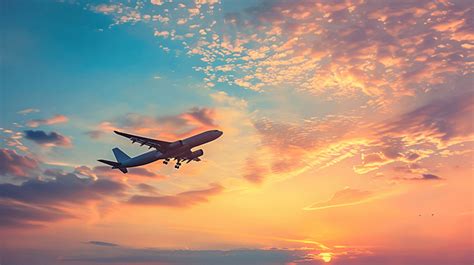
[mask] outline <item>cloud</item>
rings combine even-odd
[[[224,4],[215,9],[213,5],[204,5],[199,2],[183,9],[179,3],[169,3],[171,12],[164,17],[173,19],[162,20],[161,11],[147,5],[129,5],[127,9],[135,9],[153,18],[159,15],[161,19],[152,19],[154,27],[168,34],[154,34],[159,38],[171,39],[189,55],[198,57],[202,63],[193,68],[205,74],[204,81],[211,87],[219,82],[257,91],[268,90],[284,86],[312,93],[321,97],[340,100],[363,99],[367,106],[386,109],[390,104],[404,97],[438,88],[449,89],[450,81],[469,73],[470,43],[473,39],[470,29],[470,15],[468,1],[457,1],[447,6],[444,2],[418,1],[412,5],[394,4],[389,1],[345,1],[337,2],[295,0],[290,3],[286,1],[263,2],[247,8],[240,12],[226,10]],[[118,24],[148,20],[122,11],[109,13]],[[213,14],[220,12],[222,19],[216,21],[214,16],[203,16],[199,23],[177,23],[184,20],[189,21],[201,14]],[[212,4],[221,4],[213,0]]]
[[[401,252],[397,249],[393,250],[378,249],[374,250],[365,248],[341,248],[335,249],[330,252],[322,252],[312,249],[290,249],[276,248],[260,249],[256,248],[221,250],[184,250],[141,248],[113,247],[107,248],[98,246],[96,248],[84,250],[74,250],[58,258],[57,250],[51,250],[35,251],[30,248],[20,248],[8,249],[3,256],[5,261],[12,261],[7,264],[15,265],[28,264],[37,264],[39,260],[43,264],[59,265],[67,263],[80,264],[134,264],[199,265],[281,265],[285,264],[298,265],[319,265],[328,264],[361,265],[378,265],[382,264],[393,265],[397,264],[412,265],[428,264],[433,265],[458,264],[472,264],[472,250],[467,247],[451,249],[449,255],[442,251],[435,252],[431,251]],[[332,260],[329,264],[324,262],[322,258],[332,256]]]
[[[299,122],[290,122],[278,121],[267,118],[261,118],[253,121],[253,125],[260,138],[261,143],[257,152],[248,156],[244,170],[244,177],[250,180],[262,180],[268,177],[283,179],[299,174],[312,167],[322,168],[354,155],[359,145],[367,141],[357,136],[349,135],[355,131],[350,128],[359,128],[363,127],[361,123],[360,118],[346,115],[328,115],[321,118],[315,117],[309,118]],[[269,168],[262,167],[262,165],[269,165]]]
[[[18,177],[25,177],[29,176],[33,172],[39,170],[39,166],[37,161],[29,156],[25,156],[19,155],[13,150],[8,149],[0,148],[0,176],[8,175]]]
[[[268,170],[259,164],[258,163],[256,158],[254,157],[250,157],[246,159],[245,168],[245,173],[243,177],[250,182],[257,184],[258,184],[262,183],[264,179],[266,174],[268,174]]]
[[[125,184],[104,178],[89,178],[80,177],[73,173],[65,173],[61,170],[57,169],[47,169],[44,173],[44,177],[37,177],[29,176],[29,179],[20,184],[4,183],[0,184],[0,225],[11,227],[35,227],[42,226],[49,222],[52,222],[75,217],[69,212],[71,204],[80,204],[82,209],[87,208],[86,203],[93,202],[98,202],[103,203],[112,199],[124,197],[127,187]]]
[[[323,264],[318,260],[311,260],[306,257],[307,251],[279,249],[239,249],[223,251],[221,250],[169,250],[118,248],[114,248],[104,253],[65,257],[61,258],[61,262],[73,261],[91,263],[144,263],[182,265],[188,264],[203,265],[215,265],[219,264],[238,265],[264,265],[287,264],[306,264],[310,265]]]
[[[154,186],[143,183],[139,183],[136,187],[138,190],[144,193],[152,194],[156,194],[157,193],[157,189]]]
[[[39,145],[50,147],[51,146],[55,146],[68,147],[72,145],[72,143],[71,139],[56,132],[45,133],[47,132],[40,130],[26,130],[24,131],[25,135],[25,139],[27,139],[32,141]]]
[[[45,180],[39,179],[30,179],[18,185],[8,183],[0,184],[0,198],[13,200],[25,203],[29,203],[37,205],[62,205],[70,203],[83,203],[89,201],[96,201],[107,197],[120,195],[125,191],[126,187],[124,184],[106,179],[102,179],[80,178],[76,175],[72,173],[65,173],[55,170],[47,170],[44,174],[55,177],[52,179]]]
[[[347,206],[359,204],[369,201],[375,197],[372,192],[355,189],[349,188],[344,189],[336,192],[330,200],[316,203],[308,207],[305,207],[304,210],[319,210],[331,208]]]
[[[17,228],[26,228],[30,227],[33,228],[42,226],[46,222],[51,222],[73,217],[74,216],[64,211],[57,208],[52,207],[40,206],[36,206],[25,204],[10,200],[0,199],[0,227]]]
[[[466,120],[470,115],[461,116],[442,109],[442,105],[449,105],[449,109],[457,108],[456,101],[463,99],[447,100],[432,109],[409,113],[405,118],[397,115],[401,110],[396,103],[404,102],[403,109],[408,106],[417,109],[416,104],[435,98],[449,98],[471,89],[472,77],[469,64],[470,51],[467,45],[472,36],[469,27],[469,5],[462,0],[448,5],[442,2],[419,1],[411,5],[381,1],[344,1],[336,2],[295,0],[290,3],[286,1],[259,2],[241,11],[229,10],[218,1],[213,7],[201,4],[166,3],[169,13],[165,14],[150,5],[129,5],[140,13],[152,16],[150,23],[157,38],[166,38],[166,42],[174,42],[177,51],[185,50],[187,55],[201,59],[194,69],[205,74],[204,83],[211,87],[219,83],[265,92],[286,87],[336,104],[337,114],[310,118],[303,114],[305,121],[285,122],[283,118],[270,119],[258,118],[253,120],[261,140],[259,163],[267,165],[267,169],[259,173],[244,169],[242,177],[259,182],[269,176],[290,177],[312,167],[327,167],[360,153],[367,159],[353,168],[357,173],[364,174],[374,171],[394,162],[411,163],[428,158],[440,149],[439,143],[453,143],[471,138],[472,123]],[[135,130],[153,137],[163,136],[172,139],[187,136],[182,124],[172,123],[163,131],[128,124],[113,120],[108,125]],[[459,114],[472,111],[467,98],[459,107]],[[155,117],[137,115],[136,120],[155,124]],[[125,23],[121,13],[110,14],[117,24]],[[379,121],[394,114],[404,121],[383,122]],[[415,143],[429,133],[421,146]],[[419,122],[424,123],[421,133],[416,127]],[[193,23],[193,18],[203,15],[198,23]],[[419,116],[417,120],[408,120],[411,114]],[[357,105],[349,111],[338,109]],[[424,111],[429,112],[428,118],[422,118]],[[376,156],[380,157],[378,161],[370,161]],[[374,120],[379,127],[370,125]],[[384,129],[390,132],[384,137]],[[177,24],[186,19],[186,24]],[[412,127],[404,131],[405,125]],[[217,13],[222,19],[214,18]],[[456,121],[449,121],[454,115]]]
[[[474,124],[471,119],[474,112],[474,93],[469,92],[463,94],[433,101],[425,105],[403,115],[396,120],[387,124],[380,129],[380,134],[405,135],[410,138],[421,137],[428,137],[439,143],[446,143],[452,140],[471,137],[474,135]]]
[[[64,115],[56,115],[48,119],[34,119],[27,122],[27,126],[35,128],[36,127],[44,125],[51,125],[60,123],[64,123],[68,121],[70,119]]]
[[[146,168],[142,167],[138,167],[134,168],[130,168],[128,169],[128,173],[125,175],[128,177],[144,177],[158,179],[162,179],[166,178],[166,176],[155,173]],[[123,177],[124,175],[123,173],[115,169],[111,169],[111,167],[109,166],[97,166],[92,169],[93,174],[104,176],[108,176]]]
[[[103,134],[97,132],[106,132],[115,130],[119,130],[150,137],[159,137],[165,140],[173,140],[184,138],[201,132],[207,130],[216,128],[215,119],[216,114],[214,109],[203,107],[194,107],[182,113],[174,115],[153,117],[136,113],[129,113],[114,120],[101,122],[98,126],[97,130],[88,131],[89,136],[94,137],[99,137]]]
[[[150,0],[150,3],[154,5],[159,5],[157,6],[162,5],[164,4],[164,1],[162,0]]]
[[[99,5],[90,7],[92,8],[90,9],[94,11],[94,12],[106,14],[118,12],[116,13],[122,13],[123,11],[123,7],[120,5],[115,5],[113,4],[109,5],[105,4],[101,4]]]
[[[91,130],[84,133],[84,134],[88,135],[90,138],[95,139],[99,139],[102,135],[103,137],[104,132],[99,130]]]
[[[444,179],[436,175],[432,174],[425,173],[427,174],[421,174],[421,176],[419,177],[412,177],[398,178],[394,178],[394,179],[398,180],[402,180],[419,181],[437,181],[442,180]]]
[[[39,109],[32,108],[28,108],[17,112],[19,114],[26,115],[32,113],[36,113],[40,111]]]
[[[96,246],[113,247],[118,247],[119,245],[112,243],[101,241],[88,241],[87,244],[96,245]]]
[[[422,178],[425,180],[438,180],[443,179],[438,176],[431,174],[422,174]]]
[[[193,206],[197,204],[207,202],[211,196],[214,196],[223,192],[224,188],[217,184],[212,184],[208,189],[196,190],[189,191],[180,193],[176,195],[160,196],[156,196],[134,195],[130,198],[128,202],[132,204],[143,205],[157,206],[179,208],[184,208]]]

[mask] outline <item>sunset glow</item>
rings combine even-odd
[[[106,0],[5,1],[1,3],[0,164],[0,263],[8,265],[42,264],[245,265],[474,265],[473,195],[474,181],[474,84],[473,80],[474,18],[472,1],[304,0]],[[202,146],[202,162],[192,161],[175,170],[175,160],[166,165],[160,161],[129,169],[127,175],[96,160],[116,161],[111,149],[117,147],[132,157],[151,150],[116,134],[114,130],[172,142],[209,130],[224,132],[219,138]]]

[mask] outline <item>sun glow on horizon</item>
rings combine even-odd
[[[318,255],[325,263],[329,263],[332,259],[332,254],[327,252],[323,253],[321,253]]]

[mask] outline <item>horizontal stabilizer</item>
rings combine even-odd
[[[121,167],[121,164],[117,162],[107,160],[99,159],[98,161],[108,165],[112,166],[112,169],[119,169],[121,172],[126,173],[128,172],[127,168],[123,167]]]
[[[120,163],[112,161],[100,159],[98,161],[111,166],[114,167],[118,168],[120,165]]]

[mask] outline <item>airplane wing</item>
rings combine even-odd
[[[169,142],[153,139],[135,135],[125,133],[117,131],[113,131],[117,134],[121,136],[125,137],[129,139],[134,143],[136,142],[142,144],[140,145],[145,145],[150,147],[151,148],[155,148],[159,151],[163,153],[165,152],[167,148],[171,143],[172,142]]]

